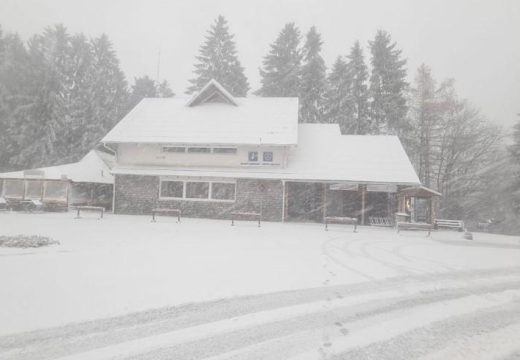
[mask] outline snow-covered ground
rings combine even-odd
[[[420,358],[437,359],[514,357],[520,355],[520,240],[514,237],[475,233],[473,241],[464,240],[460,232],[436,231],[429,239],[424,232],[404,232],[397,234],[391,229],[362,227],[354,234],[350,226],[333,226],[326,232],[321,224],[265,223],[259,229],[254,222],[239,222],[232,228],[229,221],[183,219],[181,224],[170,218],[161,218],[153,224],[148,216],[125,216],[109,214],[100,221],[92,214],[76,220],[73,213],[51,214],[0,213],[0,235],[33,234],[49,236],[61,242],[59,246],[36,249],[0,249],[0,359],[110,359],[114,358],[171,359],[262,359]]]

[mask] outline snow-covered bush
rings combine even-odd
[[[15,235],[13,236],[0,236],[0,247],[6,247],[29,248],[33,248],[59,244],[59,242],[55,240],[48,237],[37,235]]]

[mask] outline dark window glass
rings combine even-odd
[[[164,152],[181,153],[187,152],[185,147],[163,147],[162,150]]]
[[[208,199],[209,197],[209,183],[207,182],[187,182],[186,185],[186,198],[197,199]]]
[[[266,162],[272,162],[273,160],[273,152],[263,152],[263,161]]]
[[[212,199],[223,200],[234,200],[235,198],[235,184],[233,183],[212,183]]]
[[[182,198],[183,196],[183,182],[181,181],[162,181],[161,184],[161,197],[165,197]]]
[[[214,148],[213,151],[214,153],[223,154],[235,154],[237,153],[237,149],[235,148]]]
[[[208,153],[212,150],[210,148],[204,147],[190,147],[192,148],[188,148],[188,152],[191,153]]]
[[[258,160],[258,152],[254,151],[250,151],[248,155],[248,161],[251,162],[257,162]]]

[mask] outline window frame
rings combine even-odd
[[[235,202],[236,200],[236,196],[237,184],[236,182],[226,181],[213,181],[211,182],[210,183],[210,199],[211,201],[230,202]],[[232,199],[217,199],[213,197],[213,185],[215,184],[231,184],[234,186],[233,197]]]
[[[172,200],[183,200],[185,195],[185,182],[181,180],[167,179],[162,179],[160,180],[159,193],[159,199]],[[182,183],[183,188],[182,189],[182,197],[176,197],[166,196],[162,196],[162,190],[163,182],[178,182]]]
[[[187,151],[187,147],[185,146],[162,146],[161,152],[164,153],[186,153]],[[178,151],[181,149],[183,149],[182,151]],[[175,149],[177,150],[172,150]]]
[[[228,179],[213,179],[209,180],[193,179],[182,179],[160,178],[159,192],[158,196],[158,200],[168,200],[204,202],[220,202],[231,203],[236,202],[237,194],[237,181]],[[208,194],[208,198],[190,198],[186,197],[187,191],[187,184],[188,182],[192,183],[196,182],[207,183],[209,184]],[[213,189],[213,183],[217,183],[221,184],[223,183],[230,184],[234,184],[234,195],[233,199],[216,199],[212,197]],[[164,197],[161,195],[162,183],[167,181],[176,182],[182,182],[183,186],[183,191],[182,198],[174,197]]]
[[[212,154],[225,155],[235,155],[238,153],[238,149],[235,147],[216,147],[212,148]],[[223,151],[225,152],[218,151],[220,150],[232,150],[230,151]]]
[[[187,147],[187,148],[186,152],[192,154],[208,154],[212,152],[212,148],[211,147],[201,146],[190,146],[192,147]],[[207,149],[207,152],[206,150],[202,151],[193,151],[193,149],[199,149],[197,150]]]

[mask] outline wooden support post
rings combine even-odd
[[[285,180],[281,180],[282,184],[282,222],[285,222],[286,212],[286,208],[287,206],[286,201],[287,203],[286,196],[286,189]]]
[[[323,183],[322,185],[323,189],[323,193],[322,200],[323,206],[322,210],[323,220],[326,216],[327,218],[327,184]]]
[[[361,225],[365,225],[365,218],[366,200],[366,185],[360,185],[361,189]]]

